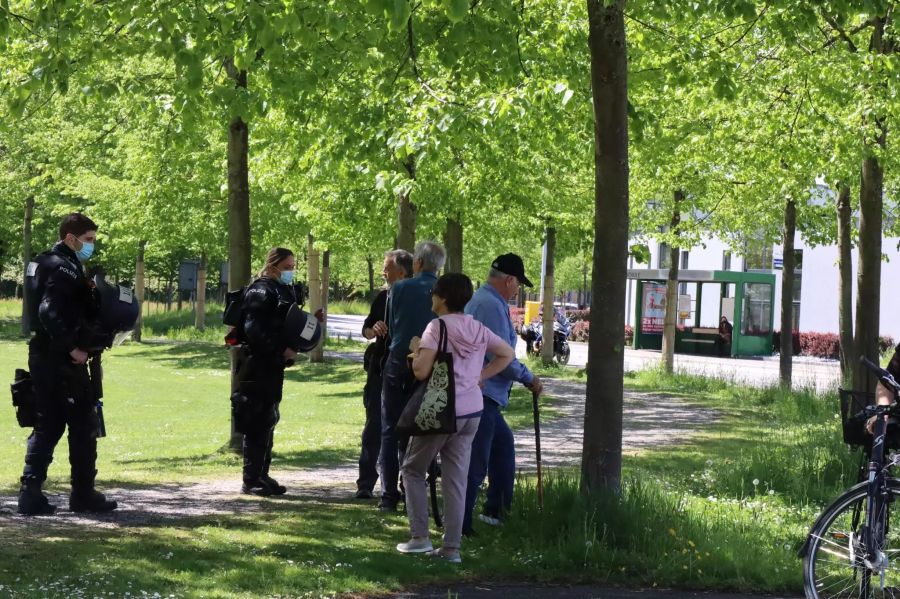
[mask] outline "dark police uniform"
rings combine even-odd
[[[96,406],[96,396],[86,365],[73,365],[70,352],[77,348],[89,322],[96,316],[97,305],[92,288],[75,253],[60,240],[51,250],[40,255],[28,267],[26,283],[31,291],[29,308],[34,335],[29,343],[29,368],[32,376],[36,400],[36,423],[28,440],[18,509],[23,513],[51,513],[54,508],[40,492],[57,444],[67,426],[72,490],[69,506],[76,511],[106,511],[116,508],[115,502],[108,501],[94,490],[97,438],[99,422]]]
[[[236,366],[239,393],[244,403],[236,415],[235,421],[239,432],[243,432],[243,471],[244,491],[261,495],[282,494],[285,490],[269,476],[274,428],[280,418],[279,405],[281,400],[286,363],[283,354],[287,346],[285,335],[285,317],[290,306],[296,302],[294,288],[269,277],[261,277],[246,288],[243,300],[243,343]]]

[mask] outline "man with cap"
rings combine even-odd
[[[498,525],[502,516],[511,506],[515,474],[515,453],[513,436],[500,411],[508,405],[512,383],[519,382],[538,394],[542,391],[543,383],[515,358],[512,363],[501,373],[485,381],[483,386],[484,410],[473,443],[469,470],[463,526],[463,534],[472,534],[473,512],[479,490],[485,478],[489,473],[489,485],[483,511],[479,518],[490,525]],[[533,286],[525,274],[522,258],[515,254],[503,254],[492,263],[487,283],[477,290],[464,311],[515,348],[517,335],[510,316],[508,302],[517,296],[520,285]]]

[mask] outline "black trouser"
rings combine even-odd
[[[396,425],[403,410],[407,403],[413,387],[413,376],[408,364],[405,351],[397,350],[389,353],[384,368],[383,377],[382,412],[382,435],[380,456],[382,501],[396,503],[400,500],[399,479],[400,462],[405,453],[409,437],[396,434]]]
[[[248,411],[244,418],[243,461],[243,481],[252,482],[264,476],[268,476],[272,453],[274,429],[280,418],[279,406],[282,396],[284,377],[284,367],[280,356],[251,356],[246,353],[240,357],[241,362],[238,369],[240,382],[239,389],[249,400]]]
[[[274,434],[274,425],[254,427],[244,434],[243,443],[243,481],[252,482],[269,475]],[[276,424],[280,417],[278,410],[278,404],[271,407],[276,414],[275,418]]]
[[[28,440],[22,482],[40,485],[46,480],[48,468],[53,459],[53,451],[68,426],[69,459],[71,467],[71,481],[73,490],[87,490],[93,488],[96,472],[98,418],[86,365],[74,366],[67,356],[31,348],[29,352],[29,367],[33,380],[37,404],[36,424]]]
[[[361,451],[359,459],[359,477],[357,481],[357,489],[362,490],[372,491],[378,479],[378,464],[381,445],[382,425],[381,415],[382,403],[381,399],[383,382],[381,370],[377,364],[371,364],[364,390],[363,402],[365,409],[366,419],[361,438]]]

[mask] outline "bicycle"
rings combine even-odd
[[[894,453],[887,458],[889,417],[900,414],[900,385],[889,372],[864,358],[860,361],[878,376],[879,381],[894,394],[894,402],[889,405],[868,405],[858,415],[860,428],[873,416],[874,420],[865,478],[831,503],[816,520],[799,554],[803,559],[804,592],[808,599],[860,599],[900,597],[900,531],[891,528],[891,507],[900,494],[900,479],[890,476],[890,469],[900,463],[900,454]],[[842,408],[842,416],[846,418],[846,410]]]

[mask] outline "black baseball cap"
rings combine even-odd
[[[521,257],[512,253],[498,256],[492,264],[492,268],[505,274],[516,277],[520,283],[528,287],[533,287],[532,282],[525,276],[524,265]]]

